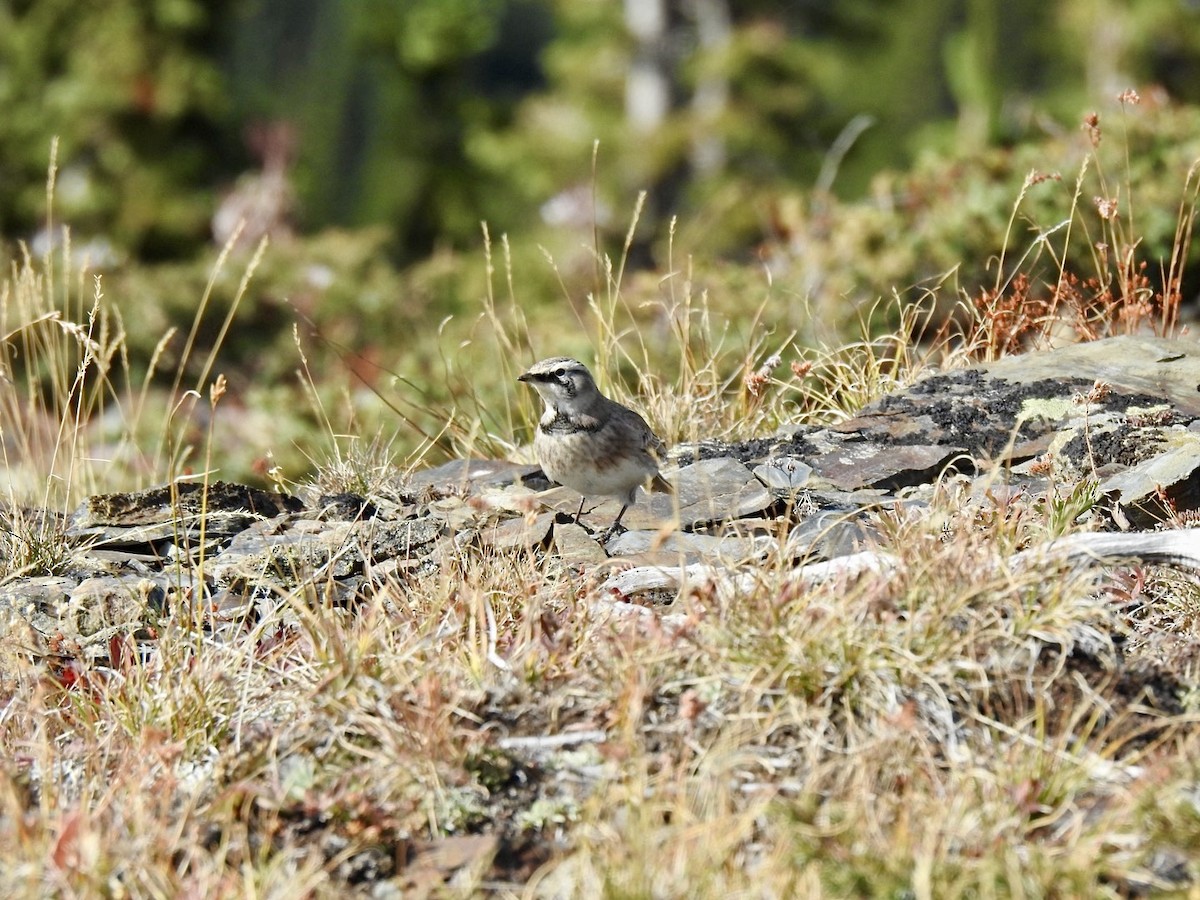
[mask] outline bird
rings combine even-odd
[[[583,496],[574,521],[578,523],[588,496],[616,497],[623,504],[612,525],[604,534],[602,542],[615,533],[627,508],[635,502],[637,489],[649,480],[652,491],[673,493],[673,488],[659,472],[659,456],[665,453],[665,445],[637,412],[601,394],[589,369],[582,363],[570,357],[552,357],[536,363],[516,379],[533,387],[546,404],[535,433],[534,452],[547,478],[579,492]]]

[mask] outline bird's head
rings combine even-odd
[[[536,389],[549,408],[555,410],[567,410],[585,405],[599,393],[591,374],[585,365],[574,359],[566,357],[555,357],[540,361],[519,377],[518,381],[529,384]]]

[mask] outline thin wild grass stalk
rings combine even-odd
[[[1188,169],[1177,215],[1171,254],[1167,269],[1163,274],[1164,294],[1160,336],[1170,336],[1177,333],[1179,308],[1182,301],[1182,281],[1187,259],[1187,253],[1192,244],[1193,230],[1197,212],[1197,201],[1200,196],[1200,160],[1196,160]]]
[[[226,391],[227,385],[224,375],[220,373],[211,386],[209,392],[210,407],[205,445],[205,454],[198,528],[199,532],[196,570],[198,574],[197,580],[203,592],[205,582],[204,575],[205,555],[207,551],[208,505],[210,480],[213,469],[213,452],[218,404]]]
[[[1101,150],[1103,135],[1099,114],[1089,114],[1083,123],[1091,148],[1080,163],[1066,219],[1041,230],[1013,267],[1006,267],[1016,215],[1032,185],[1048,177],[1030,172],[1010,215],[993,289],[964,303],[962,342],[979,358],[988,359],[1029,346],[1039,347],[1073,332],[1078,339],[1092,340],[1109,335],[1135,333],[1145,327],[1162,336],[1173,335],[1178,327],[1179,281],[1194,221],[1196,191],[1193,184],[1195,165],[1190,168],[1185,181],[1170,257],[1156,289],[1147,275],[1148,263],[1140,258],[1141,242],[1134,217],[1136,187],[1132,182],[1127,107],[1140,101],[1135,91],[1125,91],[1120,97],[1125,134],[1123,149],[1124,182],[1112,186],[1104,168]],[[1043,251],[1055,261],[1057,274],[1053,285],[1035,285],[1029,275]],[[1067,269],[1074,242],[1081,239],[1092,262],[1092,274],[1085,276]],[[1081,202],[1088,185],[1094,183],[1092,204]]]
[[[180,388],[190,364],[198,335],[213,294],[220,273],[224,268],[245,223],[240,223],[222,248],[212,269],[209,279],[194,316],[179,359],[168,397],[182,400],[187,397],[198,399],[202,396],[215,359],[228,333],[241,302],[247,293],[252,276],[261,261],[267,245],[267,237],[262,238],[247,266],[214,342],[202,366],[194,388],[181,394]],[[176,459],[170,449],[173,441],[168,427],[175,417],[165,417],[155,457],[156,468],[165,465],[170,472],[176,472],[183,459]],[[193,410],[189,409],[185,421],[189,420]],[[179,409],[178,402],[173,409],[173,413]]]
[[[157,451],[145,454],[138,438],[146,427],[154,376],[174,332],[170,330],[157,345],[137,388],[119,313],[106,296],[99,275],[88,280],[86,269],[73,270],[70,232],[55,225],[51,212],[47,218],[63,239],[37,263],[26,249],[0,285],[0,368],[7,377],[0,381],[0,412],[3,423],[2,461],[9,474],[7,497],[11,506],[34,500],[44,509],[65,509],[84,495],[122,487],[142,487],[147,480],[160,483],[179,471],[187,451],[178,438],[190,424],[179,404],[193,394],[177,394],[217,277],[215,269],[178,364]],[[204,384],[264,250],[261,244],[242,280],[196,384]],[[107,420],[118,430],[114,436],[100,437],[96,423]],[[52,157],[48,179],[48,202],[52,203],[56,165]]]
[[[928,344],[919,344],[915,337],[928,332],[936,301],[935,292],[930,291],[921,302],[905,302],[897,295],[890,300],[900,324],[890,331],[876,337],[875,318],[891,318],[881,302],[859,316],[860,339],[834,346],[826,345],[814,349],[795,348],[798,359],[791,364],[792,379],[773,379],[774,386],[787,398],[795,422],[823,423],[851,417],[872,401],[912,383],[923,375],[938,368],[961,365],[968,356],[962,349],[954,349],[952,338],[940,329]]]
[[[336,422],[323,398],[297,327],[293,327],[293,340],[299,361],[298,379],[321,430],[325,445],[323,449],[305,449],[304,454],[314,474],[313,481],[326,493],[355,493],[367,499],[393,495],[397,483],[404,481],[404,475],[419,467],[423,459],[453,426],[451,421],[444,422],[441,431],[429,433],[402,412],[400,417],[422,434],[422,441],[396,466],[395,436],[385,441],[379,433],[367,442],[358,432],[354,418],[354,405],[347,396],[344,406],[347,420]],[[282,469],[275,465],[269,474],[280,491],[290,484]]]

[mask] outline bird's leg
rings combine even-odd
[[[581,497],[581,502],[573,521],[574,524],[582,524],[580,520],[586,506],[587,496]],[[597,507],[593,506],[587,510],[589,516]],[[582,526],[590,532],[586,525]]]
[[[626,503],[622,507],[613,523],[604,533],[600,540],[601,543],[606,543],[616,532],[620,526],[620,521],[630,504]]]
[[[624,514],[629,507],[630,503],[625,503],[621,508],[611,527],[612,530],[617,529]]]

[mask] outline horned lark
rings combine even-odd
[[[612,496],[624,504],[604,538],[615,532],[627,508],[635,502],[637,488],[649,480],[652,490],[670,492],[672,488],[659,473],[658,455],[664,452],[665,446],[638,413],[604,396],[598,389],[590,372],[582,363],[568,357],[556,357],[539,361],[517,380],[534,386],[545,403],[545,411],[538,424],[534,442],[535,454],[547,477],[580,493],[583,497],[575,518],[577,523],[587,497]]]

